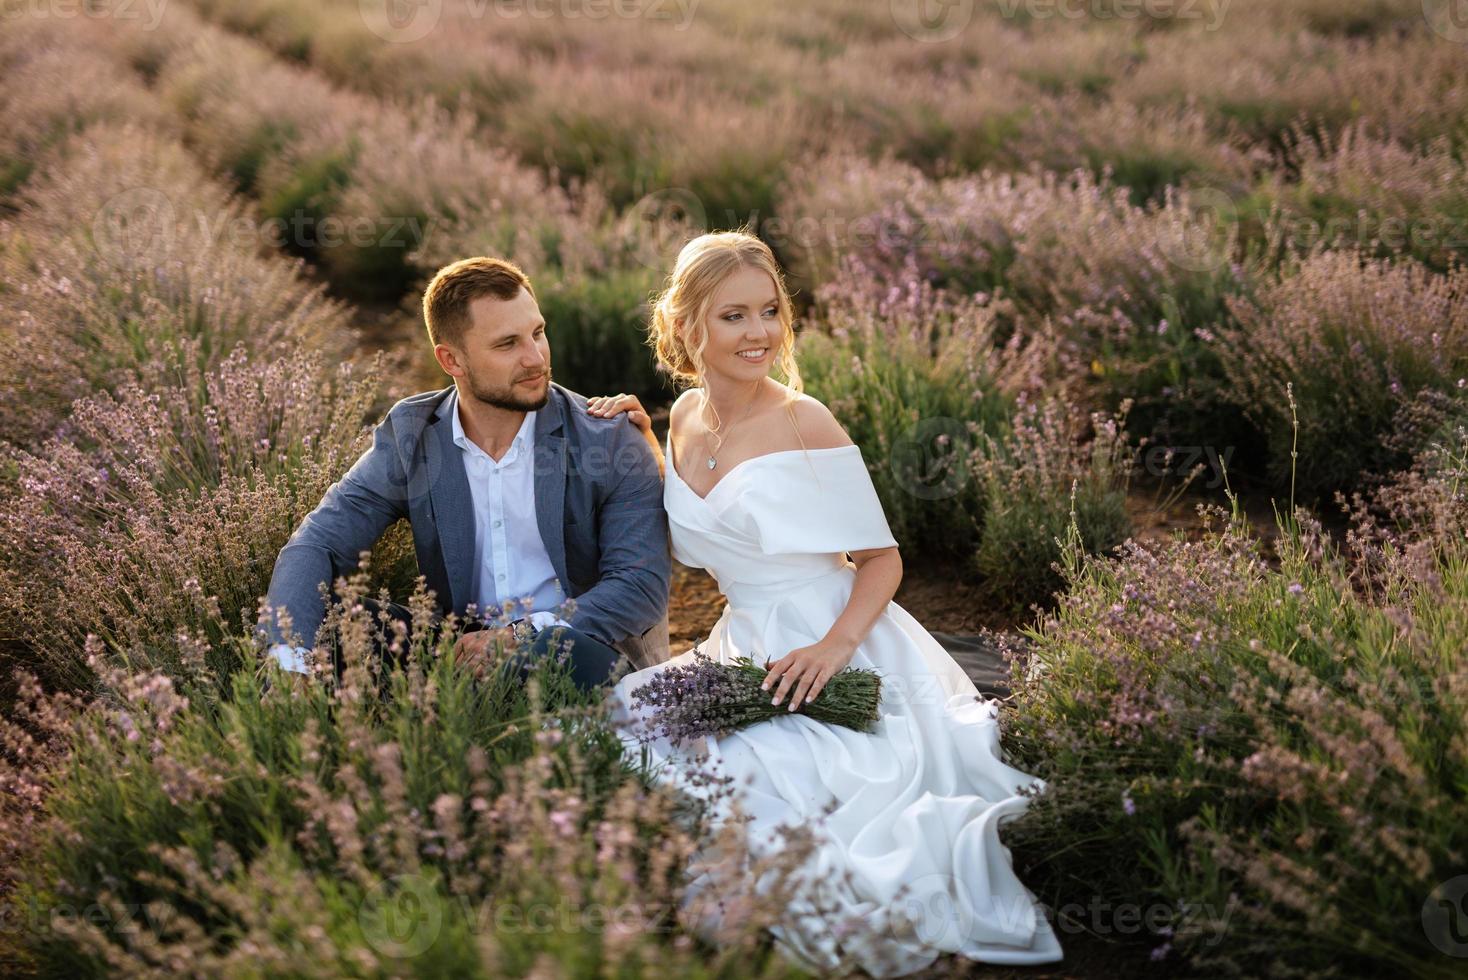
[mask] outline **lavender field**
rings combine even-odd
[[[935,581],[962,589],[965,627],[991,627],[1013,670],[1001,724],[1012,762],[1048,785],[1003,837],[1067,949],[1060,965],[1012,969],[945,957],[925,976],[1465,976],[1468,951],[1468,3],[1439,0],[22,0],[0,3],[0,973],[19,976],[776,977],[803,975],[769,943],[802,842],[768,865],[769,893],[733,896],[718,943],[686,927],[681,871],[704,837],[704,815],[624,761],[603,707],[551,669],[527,686],[486,683],[423,640],[381,689],[369,666],[371,619],[349,601],[322,631],[348,664],[342,683],[290,689],[251,633],[279,551],[400,398],[449,384],[426,343],[422,293],[436,269],[467,255],[511,258],[533,278],[560,384],[583,394],[637,393],[663,433],[674,390],[647,346],[648,305],[685,241],[705,231],[746,228],[771,245],[795,291],[800,373],[862,449],[925,622]],[[388,595],[428,617],[410,527],[400,520],[341,591]],[[675,578],[674,636],[708,632],[707,583],[685,570]],[[952,910],[911,909],[930,926]]]

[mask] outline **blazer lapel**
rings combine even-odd
[[[564,396],[552,383],[548,403],[537,412],[535,428],[534,483],[536,517],[542,540],[565,595],[570,596],[572,587],[566,569],[564,534],[564,498],[567,475],[566,445],[564,437]]]
[[[437,454],[437,458],[429,458],[430,497],[450,590],[448,606],[460,615],[472,600],[475,531],[472,498],[461,450],[454,442],[452,423],[446,411],[451,399],[445,397],[433,415],[429,436],[425,441],[425,452]]]

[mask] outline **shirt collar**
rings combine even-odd
[[[452,421],[452,434],[454,443],[466,451],[477,451],[487,456],[481,448],[468,439],[463,429],[459,411],[457,387],[455,384],[448,397],[447,409]],[[527,412],[512,442],[511,448],[499,462],[504,463],[518,450],[533,450],[534,427],[537,413],[533,410]]]

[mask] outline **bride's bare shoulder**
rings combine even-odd
[[[801,393],[790,403],[801,441],[807,449],[836,448],[853,445],[853,441],[831,411],[819,400],[807,394]]]
[[[669,424],[681,425],[691,416],[697,413],[703,397],[703,388],[689,388],[680,394],[671,405],[669,412]]]
[[[698,417],[704,391],[700,388],[689,388],[679,395],[670,407],[668,421],[670,432],[680,445],[689,438],[697,438]]]

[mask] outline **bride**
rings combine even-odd
[[[691,776],[699,766],[734,779],[752,854],[767,847],[782,827],[817,827],[814,873],[835,896],[838,915],[863,925],[861,940],[794,906],[773,934],[782,953],[817,971],[855,963],[874,976],[898,976],[925,968],[944,952],[988,963],[1031,964],[1060,961],[1062,950],[1034,895],[1018,880],[998,827],[1027,809],[1022,787],[1043,782],[1000,761],[998,703],[985,700],[961,668],[917,621],[893,601],[903,564],[860,451],[824,404],[803,393],[794,353],[793,309],[780,271],[767,245],[742,231],[701,235],[683,247],[667,286],[654,305],[650,334],[659,362],[690,387],[672,405],[665,455],[664,500],[674,558],[710,572],[727,603],[700,651],[721,663],[745,654],[768,669],[764,685],[789,713],[689,747],[650,735],[650,708],[634,704],[632,693],[671,664],[688,663],[695,650],[623,676],[608,695],[612,716],[631,758],[652,763],[660,778],[696,794],[707,783]],[[794,708],[819,696],[830,677],[848,666],[873,668],[883,676],[880,721],[866,733],[814,721]],[[634,396],[590,398],[591,413],[608,418],[626,410],[654,443],[647,414]]]

